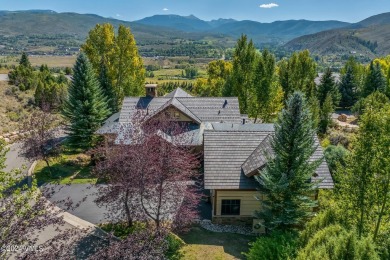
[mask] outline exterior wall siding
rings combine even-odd
[[[254,217],[254,212],[260,209],[261,202],[254,197],[259,195],[258,191],[252,190],[245,191],[243,190],[213,190],[212,194],[213,210],[213,222],[219,224],[226,224],[247,225],[251,225]],[[240,215],[221,215],[221,208],[222,200],[230,200],[240,200]]]

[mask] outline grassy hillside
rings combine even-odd
[[[309,49],[311,53],[318,55],[334,55],[342,57],[346,57],[352,55],[359,57],[363,57],[368,60],[378,56],[388,55],[390,52],[390,13],[385,13],[383,14],[374,16],[366,19],[347,28],[330,30],[300,37],[289,42],[284,46],[289,50],[294,51],[306,49]]]
[[[11,86],[5,81],[0,81],[0,101],[1,99],[0,108],[0,134],[11,132],[18,130],[19,123],[27,116],[31,108],[32,107],[28,105],[32,103],[33,96],[33,91],[31,90],[23,92],[19,91],[15,86]]]

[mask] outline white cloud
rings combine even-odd
[[[263,8],[269,8],[267,9],[272,8],[280,6],[279,5],[275,3],[271,3],[267,4],[263,4],[258,7]]]
[[[161,9],[164,11],[168,11],[170,9],[166,8]]]
[[[116,14],[116,17],[121,17],[121,15],[120,14]]]

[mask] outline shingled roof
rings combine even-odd
[[[239,109],[238,97],[216,97],[211,98],[205,97],[193,97],[182,90],[177,89],[164,97],[157,97],[153,98],[149,97],[125,97],[120,114],[119,123],[129,123],[137,109],[145,110],[148,114],[152,114],[171,104],[174,105],[186,114],[191,115],[190,117],[198,118],[202,122],[219,122],[240,123],[242,119]]]
[[[213,124],[214,129],[204,131],[204,179],[205,189],[253,189],[258,187],[258,183],[254,179],[253,175],[258,173],[257,169],[264,167],[267,159],[264,153],[268,151],[271,156],[272,152],[270,145],[270,138],[274,132],[272,125],[253,124],[243,125],[221,124]],[[320,180],[319,188],[333,188],[334,184],[325,160],[316,171],[316,176],[313,176],[313,180]],[[322,149],[319,145],[318,139],[316,137],[315,142],[317,149],[310,160],[314,160],[324,157]]]

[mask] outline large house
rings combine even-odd
[[[142,111],[152,117],[164,111],[169,113],[174,120],[189,124],[188,133],[190,137],[190,145],[203,150],[204,158],[204,189],[210,191],[210,199],[212,206],[212,221],[216,223],[228,224],[252,224],[255,210],[259,209],[262,198],[257,190],[258,184],[254,178],[264,167],[267,162],[266,154],[272,155],[272,150],[270,146],[270,140],[274,132],[273,124],[252,124],[245,115],[240,114],[238,97],[194,97],[179,88],[162,97],[157,97],[157,85],[146,85],[147,97],[125,97],[120,113],[113,115],[97,133],[113,136],[117,139],[119,126],[129,124],[136,111]],[[319,181],[319,188],[330,189],[334,186],[332,178],[325,160],[318,168],[312,180]],[[312,160],[323,157],[322,148],[318,145],[317,149],[311,159]]]

